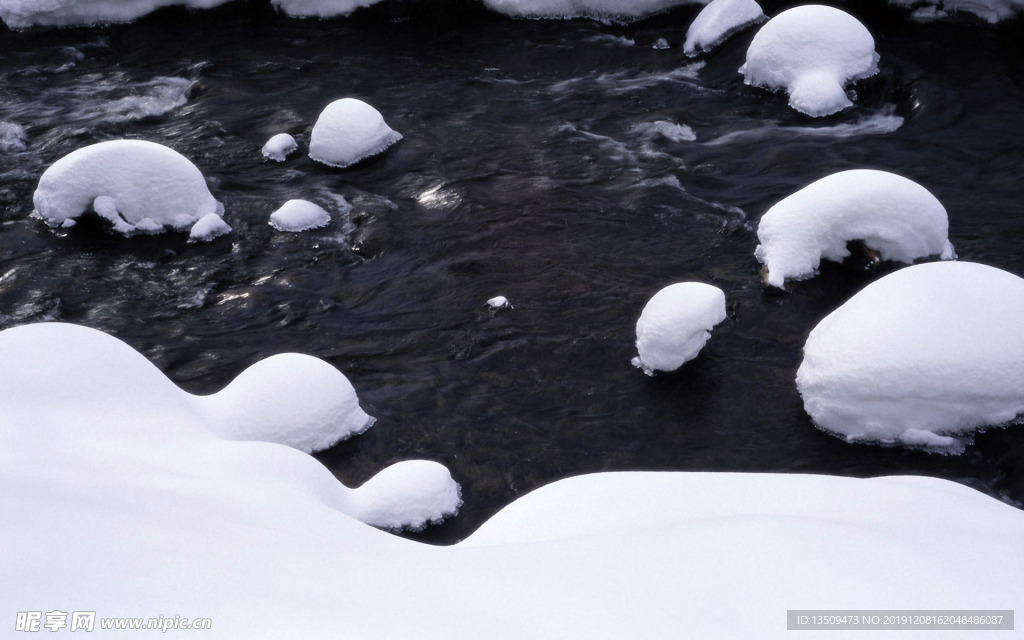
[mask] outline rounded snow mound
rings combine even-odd
[[[820,322],[809,334],[796,380],[806,410],[819,428],[850,440],[960,449],[963,445],[951,436],[968,433],[980,427],[1005,424],[1024,412],[1024,279],[999,269],[967,262],[941,262],[910,266],[874,282]]]
[[[636,325],[636,344],[639,354],[631,363],[649,375],[654,375],[655,371],[673,371],[686,362],[695,358],[709,339],[711,329],[726,317],[725,295],[719,288],[696,281],[672,284],[656,293],[645,306]]]
[[[764,25],[753,38],[747,52],[745,63],[739,70],[747,84],[772,90],[784,90],[789,94],[791,107],[810,116],[819,117],[834,113],[853,105],[844,90],[845,84],[876,74],[878,57],[871,34],[856,18],[838,9],[819,5],[805,5],[784,11]]]
[[[320,115],[311,132],[309,155],[314,160],[334,167],[345,168],[367,158],[378,154],[402,139],[402,135],[391,129],[385,122],[381,114],[369,104],[353,98],[345,98],[333,102],[326,107]]]
[[[747,27],[767,20],[767,16],[763,13],[761,6],[754,0],[714,0],[703,8],[688,28],[684,45],[684,52],[691,57],[698,55],[701,51],[708,51],[724,41],[731,35]]]
[[[186,230],[209,214],[219,215],[224,209],[212,196],[199,169],[181,154],[160,144],[139,140],[114,140],[91,145],[77,150],[58,160],[43,173],[33,197],[35,209],[34,214],[51,226],[70,226],[79,215],[91,210],[111,222],[115,230],[125,235],[141,232],[156,233],[168,227],[178,230]]]
[[[317,204],[306,200],[298,199],[293,199],[288,201],[277,210],[271,214],[269,224],[280,231],[293,232],[299,232],[326,226],[330,223],[331,218],[329,213]]]
[[[267,159],[279,162],[283,162],[287,156],[297,150],[298,145],[294,137],[286,133],[282,133],[272,136],[261,149],[261,154]]]
[[[236,440],[256,440],[283,444],[308,453],[325,449],[348,437],[361,433],[373,425],[374,419],[361,410],[355,389],[346,377],[331,365],[313,356],[291,353],[270,356],[247,368],[219,393],[201,399],[211,418],[209,422],[214,431],[224,437]]]
[[[388,529],[421,529],[430,524],[435,524],[456,513],[462,504],[460,487],[452,478],[448,469],[439,463],[425,460],[409,460],[396,463],[382,470],[353,492],[350,513],[365,523]]]
[[[760,243],[755,250],[755,257],[765,265],[767,284],[782,288],[786,280],[806,279],[815,275],[822,259],[841,261],[849,255],[847,242],[860,240],[882,260],[910,263],[920,258],[938,256],[943,259],[956,258],[948,238],[948,218],[945,208],[927,189],[904,177],[884,171],[862,169],[839,172],[821,179],[782,200],[767,211],[759,223],[757,234]]]

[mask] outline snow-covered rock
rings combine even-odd
[[[820,5],[804,5],[784,11],[767,22],[755,35],[747,51],[745,63],[739,70],[747,84],[772,90],[784,90],[788,93],[790,106],[803,113],[817,117],[831,114],[853,105],[845,91],[846,84],[878,73],[878,55],[875,51],[873,37],[856,18],[838,9]]]
[[[23,127],[13,122],[0,121],[0,153],[11,153],[23,151],[27,149],[27,136]]]
[[[692,57],[703,51],[708,51],[724,41],[731,35],[745,28],[767,20],[767,16],[763,12],[756,0],[714,0],[703,8],[688,28],[684,45],[684,52]]]
[[[863,241],[867,248],[876,252],[882,260],[910,263],[924,257],[937,256],[944,260],[956,258],[948,238],[948,218],[944,207],[927,189],[904,177],[884,171],[862,169],[838,172],[817,181],[782,200],[767,211],[759,223],[757,234],[760,243],[755,250],[755,257],[766,266],[766,283],[781,288],[786,280],[806,279],[816,274],[821,260],[841,261],[849,255],[846,243],[856,240]]]
[[[131,22],[157,9],[170,6],[183,6],[194,9],[205,9],[223,4],[230,0],[0,0],[0,18],[11,29],[24,29],[34,26],[59,27]]]
[[[377,110],[365,102],[352,98],[344,98],[333,102],[326,107],[320,115],[311,132],[309,155],[314,160],[333,167],[345,168],[367,158],[378,154],[402,139],[402,135],[391,129]]]
[[[959,445],[951,436],[969,433],[982,426],[1005,424],[1024,411],[1024,279],[992,267],[967,262],[940,262],[910,266],[872,283],[823,320],[810,332],[796,380],[806,409],[818,427],[853,441],[872,441],[934,447]]]
[[[672,371],[696,357],[709,338],[712,328],[726,318],[726,304],[724,292],[714,286],[697,282],[686,282],[670,285],[656,293],[645,306],[636,325],[636,344],[639,354],[631,363],[651,376],[656,371]]]
[[[353,492],[353,499],[349,514],[368,524],[387,529],[410,528],[408,522],[420,522],[422,527],[440,521],[446,514],[450,514],[462,504],[460,487],[452,480],[449,470],[439,463],[423,460],[411,460],[396,463],[384,469]]]
[[[359,492],[433,486],[431,464],[388,470],[355,491],[347,489],[314,458],[276,443],[231,441],[213,434],[194,396],[180,390],[139,354],[115,338],[80,327],[48,322],[0,331],[0,511],[5,519],[0,531],[0,585],[18,585],[1,599],[11,630],[17,612],[95,610],[98,637],[102,620],[124,616],[208,617],[213,627],[200,633],[176,630],[166,635],[255,640],[290,638],[421,638],[425,640],[518,640],[541,637],[650,639],[686,637],[791,640],[784,613],[793,607],[858,609],[942,607],[973,609],[1015,609],[1024,599],[1024,512],[957,483],[922,476],[861,479],[795,474],[684,473],[601,473],[562,480],[522,496],[458,545],[442,547],[407,540],[367,526],[353,517]],[[989,638],[991,631],[961,632],[956,637]],[[906,637],[906,631],[875,631],[885,638]]]
[[[288,201],[277,210],[271,214],[269,224],[280,231],[299,232],[326,226],[330,223],[331,219],[329,212],[313,202],[301,199],[293,199]]]
[[[286,133],[281,133],[273,136],[265,143],[261,150],[263,157],[278,162],[283,162],[287,156],[297,150],[298,145],[294,137]]]
[[[494,297],[487,300],[487,304],[490,308],[495,310],[507,308],[512,308],[512,306],[508,299],[504,296],[498,296]]]
[[[312,18],[327,18],[345,16],[349,15],[358,9],[374,5],[382,0],[271,0],[272,5],[287,15],[295,17]]]
[[[204,216],[192,226],[188,242],[201,242],[208,241],[231,232],[231,228],[217,213],[209,213]]]
[[[287,353],[268,357],[247,368],[219,393],[203,398],[202,404],[209,417],[211,429],[224,437],[237,440],[258,440],[283,444],[308,453],[325,449],[344,439],[363,432],[375,421],[360,408],[355,389],[344,375],[326,362],[311,356],[293,353]]]
[[[494,11],[516,18],[550,18],[565,19],[585,17],[591,18],[634,19],[666,11],[675,7],[691,4],[702,4],[701,0],[484,0],[485,6]]]
[[[51,226],[62,226],[65,222],[91,210],[112,223],[115,230],[127,236],[138,232],[152,233],[161,231],[168,227],[178,230],[186,230],[209,214],[219,215],[223,209],[208,190],[204,177],[197,167],[176,151],[156,143],[139,140],[115,140],[95,144],[76,150],[57,161],[43,173],[33,197],[35,208],[34,214]]]

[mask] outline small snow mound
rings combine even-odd
[[[288,201],[277,210],[271,214],[269,224],[280,231],[293,232],[298,232],[325,227],[330,223],[331,218],[329,213],[317,204],[306,200],[298,199],[293,199]]]
[[[644,308],[636,326],[636,344],[639,354],[631,363],[649,375],[654,375],[654,371],[672,371],[696,357],[709,338],[711,329],[726,318],[725,294],[719,289],[711,285],[695,282],[685,282],[671,285],[661,290],[653,296]]]
[[[55,227],[90,210],[111,222],[115,230],[126,235],[142,232],[151,233],[170,227],[177,230],[187,229],[209,213],[221,213],[222,207],[209,192],[203,175],[187,158],[163,145],[141,140],[116,140],[91,145],[77,150],[60,159],[43,173],[33,197],[35,208],[34,215]]]
[[[767,16],[763,12],[761,6],[754,0],[713,0],[701,10],[688,29],[684,46],[684,53],[691,57],[710,50],[726,40],[731,35],[743,29],[767,20]]]
[[[773,90],[785,89],[790,97],[790,106],[803,113],[816,117],[829,115],[853,105],[844,89],[845,84],[876,74],[878,57],[871,34],[856,18],[838,9],[819,5],[805,5],[784,11],[764,25],[753,38],[747,52],[745,63],[739,70],[747,84]]]
[[[445,466],[435,462],[423,460],[408,460],[391,465],[378,473],[360,487],[354,490],[350,514],[364,522],[382,528],[420,530],[430,524],[435,524],[457,513],[462,503],[460,486],[453,480],[449,471]]]
[[[297,150],[298,145],[294,137],[286,133],[281,133],[275,135],[268,140],[262,148],[261,152],[264,158],[279,162],[283,162],[287,156]]]
[[[271,0],[271,4],[287,15],[294,17],[313,18],[326,18],[348,16],[359,8],[368,7],[376,4],[382,0]]]
[[[806,410],[819,428],[852,440],[948,449],[957,448],[952,436],[968,434],[981,427],[1006,424],[1024,412],[1024,315],[1024,279],[992,267],[966,262],[936,262],[907,267],[872,283],[823,320],[809,334],[796,380]]]
[[[345,98],[333,102],[323,110],[313,128],[311,134],[309,154],[313,160],[335,167],[344,168],[382,152],[402,139],[402,135],[391,129],[385,122],[381,114],[369,104],[353,98]]]
[[[951,259],[956,256],[948,239],[948,219],[944,207],[926,188],[904,177],[884,171],[862,169],[839,172],[821,179],[782,200],[766,212],[760,221],[757,233],[760,242],[754,254],[767,269],[766,280],[769,285],[782,288],[786,280],[806,279],[815,275],[822,259],[841,261],[849,255],[846,243],[858,239],[883,260],[907,263],[930,256]]]
[[[209,241],[231,232],[231,228],[217,213],[209,213],[203,217],[192,226],[188,242],[194,242]]]
[[[497,296],[487,300],[487,305],[492,309],[496,310],[508,308],[510,309],[513,308],[511,304],[505,296]]]
[[[23,127],[13,122],[0,121],[0,153],[13,153],[27,150],[27,136]]]
[[[283,444],[308,453],[325,449],[348,437],[361,433],[373,425],[374,420],[360,408],[355,390],[347,378],[331,365],[315,357],[293,353],[285,353],[266,358],[249,367],[220,392],[201,399],[209,415],[211,428],[223,437],[234,440],[256,440]]]

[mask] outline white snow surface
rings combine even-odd
[[[187,229],[209,214],[219,215],[223,209],[208,190],[204,177],[197,167],[176,151],[156,143],[139,140],[113,140],[83,147],[61,158],[43,173],[34,194],[35,215],[51,226],[58,226],[90,210],[110,221],[116,231],[128,235],[138,232],[153,233],[168,227],[178,230]]]
[[[98,617],[175,615],[212,618],[211,639],[392,638],[521,640],[542,637],[658,639],[677,637],[681,628],[691,637],[786,639],[785,611],[794,607],[874,609],[1016,609],[1024,598],[1024,512],[952,482],[920,477],[861,479],[791,474],[679,473],[602,473],[563,480],[532,492],[505,508],[465,541],[449,548],[416,543],[367,526],[348,514],[363,490],[396,496],[389,471],[353,491],[344,487],[315,459],[278,443],[229,441],[212,434],[195,398],[177,388],[142,356],[117,340],[89,329],[51,322],[0,331],[0,508],[5,524],[0,529],[0,584],[17,584],[0,601],[11,625],[18,611],[96,611]],[[875,631],[871,637],[904,639],[906,631]],[[956,637],[987,639],[992,632],[960,632]],[[194,636],[193,631],[171,631],[167,637]],[[418,475],[417,464],[395,473]]]
[[[957,445],[949,436],[970,433],[980,427],[1004,424],[1024,412],[1024,294],[1024,279],[993,267],[967,262],[937,262],[907,267],[872,283],[823,320],[810,332],[796,380],[806,409],[818,427],[853,441],[872,441],[934,447]]]
[[[754,0],[714,0],[703,8],[688,28],[684,45],[684,52],[689,56],[695,56],[703,51],[708,51],[724,41],[731,35],[745,28],[767,20],[767,16],[763,12],[761,6]]]
[[[261,153],[265,158],[279,162],[283,162],[287,156],[297,150],[298,145],[294,137],[286,133],[282,133],[272,136],[261,149]]]
[[[512,306],[508,299],[504,296],[499,295],[491,298],[487,300],[487,304],[491,309],[495,309],[512,308]]]
[[[821,5],[805,5],[783,11],[761,27],[751,42],[746,55],[746,60],[739,70],[747,84],[772,90],[784,90],[788,93],[790,106],[803,113],[816,117],[829,115],[853,105],[844,90],[845,84],[876,74],[878,57],[871,34],[856,18],[841,10]]]
[[[0,0],[0,18],[11,29],[24,29],[35,26],[59,27],[131,22],[157,9],[170,6],[183,6],[193,9],[205,9],[223,4],[230,0]]]
[[[841,261],[849,255],[847,243],[858,239],[879,254],[882,260],[910,263],[920,258],[935,256],[945,259],[956,258],[948,237],[948,218],[944,207],[927,189],[908,179],[892,173],[867,168],[839,172],[818,180],[784,199],[768,210],[761,219],[757,233],[760,242],[755,251],[756,258],[767,267],[767,284],[782,288],[786,280],[806,279],[815,275],[822,259]]]
[[[219,393],[203,398],[200,404],[210,417],[211,429],[225,438],[240,440],[259,440],[284,444],[308,453],[325,449],[348,437],[362,433],[375,421],[361,409],[354,387],[342,373],[324,361],[312,356],[287,352],[263,359],[246,369]]]
[[[360,8],[371,6],[376,4],[382,0],[271,0],[272,5],[287,15],[295,17],[314,18],[327,18],[345,16],[349,15]]]
[[[649,375],[654,375],[655,371],[673,371],[697,356],[709,338],[712,328],[726,318],[725,294],[718,287],[699,282],[684,282],[670,285],[657,292],[646,304],[636,325],[636,344],[639,354],[631,363]]]
[[[231,228],[217,213],[209,213],[198,220],[191,228],[188,242],[192,242],[209,241],[231,232]]]
[[[280,231],[293,232],[299,232],[323,227],[329,225],[331,218],[329,212],[313,202],[301,199],[293,199],[288,201],[277,210],[271,214],[269,224]]]
[[[330,166],[344,168],[382,152],[402,139],[402,135],[391,129],[377,110],[363,101],[352,98],[343,98],[330,103],[321,113],[311,132],[309,154],[312,159]]]
[[[488,9],[516,18],[592,18],[633,19],[640,18],[688,4],[705,4],[700,0],[484,0],[484,4]]]

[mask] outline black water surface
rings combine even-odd
[[[854,265],[832,266],[781,294],[764,291],[753,255],[757,218],[779,199],[834,171],[864,166],[895,171],[922,183],[945,204],[959,257],[1024,274],[1021,168],[1024,164],[1024,24],[916,23],[883,6],[845,7],[862,18],[875,36],[883,73],[856,86],[859,106],[819,121],[788,109],[784,97],[746,87],[736,72],[752,33],[739,34],[705,60],[687,60],[680,46],[696,10],[685,9],[630,25],[571,22],[512,21],[453,3],[436,6],[390,4],[341,21],[293,20],[246,8],[202,14],[166,10],[131,26],[0,34],[0,120],[24,127],[27,150],[0,153],[0,328],[44,320],[75,322],[107,331],[137,348],[186,390],[213,393],[252,362],[278,352],[297,351],[325,358],[348,376],[377,423],[370,431],[317,455],[344,483],[356,486],[391,462],[420,456],[446,464],[464,489],[461,515],[418,536],[437,543],[461,539],[513,498],[559,478],[595,471],[641,470],[813,472],[857,476],[924,474],[956,480],[1016,504],[1024,502],[1024,429],[990,430],[958,457],[844,442],[813,428],[793,383],[805,337],[818,320],[890,267],[871,273]],[[205,174],[234,232],[207,244],[188,244],[182,235],[118,238],[96,221],[58,232],[29,217],[36,181],[48,165],[82,145],[123,136],[162,142],[189,157]],[[725,290],[730,313],[700,356],[677,373],[649,378],[631,366],[635,322],[648,298],[668,283],[705,281]],[[332,100],[348,96],[368,101],[406,138],[383,156],[348,170],[327,169],[299,153],[282,164],[264,161],[258,150],[274,133],[291,132],[305,149],[315,117]],[[328,229],[296,234],[279,233],[266,224],[270,213],[291,197],[315,200],[335,216]],[[492,312],[484,301],[501,293],[515,309]],[[673,140],[651,127],[658,120],[679,126]]]

